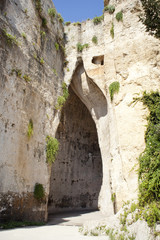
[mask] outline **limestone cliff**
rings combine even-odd
[[[9,217],[13,217],[18,219],[39,220],[45,220],[47,216],[46,205],[49,188],[50,167],[46,163],[46,135],[55,135],[54,112],[54,107],[58,97],[61,93],[61,86],[63,79],[63,60],[64,56],[62,49],[56,50],[54,43],[63,44],[63,26],[56,16],[53,20],[48,14],[48,8],[55,8],[51,0],[46,1],[42,1],[37,5],[38,1],[4,0],[0,2],[0,56],[1,60],[0,69],[0,150],[0,212],[2,218]],[[36,183],[42,183],[45,189],[46,194],[46,198],[43,203],[38,203],[33,196],[34,187]],[[33,135],[29,138],[27,135],[30,120],[33,124]]]
[[[52,1],[29,0],[25,2],[21,0],[3,0],[0,4],[0,55],[1,59],[0,72],[0,177],[0,217],[3,219],[12,217],[17,219],[46,220],[48,212],[48,195],[50,212],[67,209],[88,208],[94,209],[98,208],[107,215],[111,215],[121,208],[123,201],[137,197],[138,179],[134,168],[137,164],[137,157],[145,148],[144,137],[147,111],[141,103],[131,104],[135,96],[141,95],[144,90],[156,90],[160,88],[160,63],[159,41],[145,32],[145,26],[138,20],[142,9],[139,0],[130,1],[109,1],[115,5],[115,12],[111,14],[104,12],[104,19],[97,24],[92,20],[88,20],[79,24],[70,24],[63,29],[62,22],[57,14],[53,17],[48,15],[48,9],[54,8]],[[46,135],[56,136],[60,143],[60,150],[56,160],[52,167],[46,163]],[[61,112],[55,110],[57,99],[62,93],[62,84],[64,80],[69,88],[70,95]],[[34,187],[37,182],[44,185],[46,196],[43,202],[37,202],[33,195]],[[120,84],[120,90],[111,102],[108,85],[117,80]],[[27,134],[29,123],[33,124],[33,135],[29,138]],[[123,21],[117,21],[116,15],[119,11],[123,13]],[[64,59],[64,41],[66,45],[66,53],[65,68],[63,73]],[[76,48],[79,43],[79,52]],[[108,1],[103,1],[106,6]]]
[[[65,27],[65,31],[68,40],[66,47],[67,59],[69,63],[65,73],[65,81],[71,84],[74,90],[81,100],[87,107],[96,125],[103,166],[103,181],[99,197],[99,206],[102,211],[110,215],[112,202],[111,199],[113,193],[116,197],[116,211],[121,207],[123,201],[137,197],[138,181],[136,170],[138,162],[137,158],[143,151],[145,146],[144,139],[147,111],[141,103],[131,104],[134,97],[141,95],[144,90],[148,91],[160,89],[160,68],[159,61],[160,57],[159,46],[159,41],[150,35],[145,31],[145,27],[139,19],[139,16],[142,11],[140,1],[110,1],[109,5],[115,5],[115,11],[111,14],[107,11],[104,12],[104,20],[94,23],[94,20],[88,20],[79,25],[73,24]],[[116,80],[120,83],[120,89],[119,93],[115,95],[113,101],[110,100],[109,85]],[[77,68],[79,61],[80,57],[84,67],[83,71]],[[119,22],[115,16],[121,11],[123,18]],[[77,43],[84,47],[83,51],[77,51]],[[91,84],[86,78],[91,80]],[[97,115],[97,111],[102,113]],[[96,42],[92,38],[96,38]],[[78,71],[76,76],[74,74]]]

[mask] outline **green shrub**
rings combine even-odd
[[[53,8],[49,8],[48,11],[49,16],[54,18],[56,15],[56,10]]]
[[[35,2],[36,10],[37,10],[39,14],[43,11],[42,10],[41,0],[35,0]]]
[[[26,7],[24,10],[25,15],[26,14],[28,13],[28,9]]]
[[[69,96],[68,88],[65,82],[62,83],[63,96],[65,99],[66,101]]]
[[[80,22],[76,22],[72,24],[75,26],[81,26],[81,23]]]
[[[26,73],[24,76],[23,74],[23,78],[26,82],[30,82],[31,80],[31,79]]]
[[[59,143],[57,139],[50,136],[47,136],[46,139],[47,144],[46,149],[46,157],[47,163],[51,163],[50,164],[54,162],[59,149]]]
[[[81,43],[77,43],[77,50],[78,52],[82,52],[84,48],[88,48],[89,46],[89,44],[87,43],[82,45]]]
[[[62,85],[63,95],[58,97],[56,106],[55,107],[56,110],[60,110],[63,106],[67,99],[69,95],[68,88],[65,82],[63,82]]]
[[[12,69],[11,74],[11,75],[15,72],[17,77],[21,78],[22,76],[22,70],[20,69]]]
[[[42,64],[43,65],[45,61],[44,62],[43,56],[40,60],[40,64]]]
[[[145,220],[148,224],[149,227],[153,227],[154,226],[156,222],[160,221],[160,204],[157,202],[152,202],[148,207],[143,213],[143,216]]]
[[[57,77],[57,73],[56,69],[52,69],[52,70]]]
[[[68,26],[72,23],[69,21],[68,21],[64,23],[66,24],[64,25]]]
[[[34,59],[38,60],[36,59],[38,59],[36,52],[33,54]]]
[[[66,100],[63,96],[59,96],[57,100],[57,103],[55,107],[56,110],[60,110],[63,106]]]
[[[31,137],[32,135],[33,137],[33,122],[31,118],[28,125],[27,135],[29,140]]]
[[[21,36],[25,39],[26,39],[26,35],[23,31],[21,34]]]
[[[59,45],[56,41],[55,43],[55,47],[58,52],[59,49]]]
[[[116,196],[115,192],[114,194],[113,192],[111,196],[111,201],[114,202],[115,202]]]
[[[114,24],[112,22],[112,26],[110,30],[110,34],[113,40],[114,38]]]
[[[108,13],[113,14],[115,11],[115,6],[111,5],[107,5],[104,9],[103,11],[106,12],[110,12]]]
[[[41,17],[42,23],[42,27],[46,28],[47,24],[47,19],[45,17]]]
[[[121,11],[117,13],[116,15],[116,19],[119,23],[119,21],[123,21],[123,12]]]
[[[118,81],[114,81],[116,82],[111,83],[109,87],[109,89],[111,101],[113,100],[114,94],[119,92],[120,86],[119,82]]]
[[[146,31],[147,31],[151,34],[158,38],[160,38],[160,1],[158,0],[141,0],[142,5],[143,9],[143,15],[140,19],[146,27]]]
[[[17,40],[16,36],[10,35],[12,34],[6,33],[8,32],[4,29],[3,31],[4,35],[6,38],[8,44],[10,45],[14,44],[18,46],[19,44],[18,40]]]
[[[92,39],[92,42],[95,44],[99,43],[98,42],[98,40],[96,36],[94,35]]]
[[[62,24],[64,21],[60,13],[58,13],[57,17],[58,15],[58,19]]]
[[[44,31],[40,31],[40,33],[43,39],[44,38],[46,37],[46,33]]]
[[[102,16],[97,17],[93,18],[93,23],[96,25],[100,24],[103,20],[104,18],[103,14]]]
[[[39,183],[36,183],[34,189],[34,195],[35,199],[37,199],[39,201],[43,200],[44,196],[45,198],[45,193],[43,185]]]
[[[135,203],[132,203],[130,209],[131,213],[135,211],[138,207],[139,206]]]
[[[134,100],[143,102],[143,104],[147,107],[149,111],[149,115],[147,119],[148,120],[148,124],[145,135],[146,148],[139,158],[139,201],[141,206],[145,206],[147,202],[149,204],[155,201],[160,201],[160,137],[159,133],[160,125],[160,94],[157,90],[157,92],[153,92],[149,93],[144,92],[142,97],[134,99]]]

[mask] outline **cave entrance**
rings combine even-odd
[[[88,110],[79,98],[74,92],[70,85],[69,90],[70,95],[62,111],[60,123],[55,137],[59,140],[60,144],[59,152],[55,161],[52,166],[50,185],[50,192],[48,206],[49,213],[54,213],[59,211],[72,210],[78,210],[85,209],[94,210],[98,209],[98,199],[100,190],[102,183],[102,161],[98,141],[96,126]]]

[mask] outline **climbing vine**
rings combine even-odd
[[[149,93],[144,92],[142,97],[140,98],[134,99],[141,101],[149,110],[149,115],[147,118],[148,124],[145,135],[146,148],[139,158],[139,204],[142,206],[149,204],[156,201],[160,201],[160,94],[157,90],[157,92],[153,92]]]

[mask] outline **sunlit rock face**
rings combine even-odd
[[[63,27],[57,18],[51,19],[48,14],[48,8],[54,8],[52,0],[43,1],[41,6],[42,8],[41,17],[35,5],[35,1],[28,1],[14,0],[12,1],[4,0],[0,2],[0,66],[0,163],[0,219],[5,220],[16,220],[45,221],[47,218],[47,202],[49,190],[50,168],[46,162],[46,136],[50,135],[54,136],[56,123],[53,127],[54,118],[53,114],[54,106],[61,91],[61,84],[63,80],[63,54],[61,50],[57,51],[54,43],[63,38]],[[46,194],[42,202],[38,202],[33,195],[35,183],[42,183]],[[30,120],[33,124],[33,133],[29,138],[28,131]],[[47,25],[42,27],[42,16],[46,19]],[[11,41],[12,37],[16,41]],[[57,76],[53,71],[55,69]]]
[[[87,208],[94,209],[98,208],[104,213],[109,216],[120,209],[123,202],[137,197],[138,179],[136,170],[139,156],[143,151],[145,147],[144,139],[147,111],[141,103],[133,104],[134,98],[142,95],[143,91],[148,91],[160,89],[160,62],[159,41],[145,32],[145,27],[139,20],[139,15],[142,11],[140,1],[136,0],[130,1],[110,0],[108,4],[115,5],[115,10],[114,14],[104,13],[104,19],[96,25],[91,19],[77,25],[73,24],[63,27],[57,16],[53,19],[48,13],[48,8],[55,8],[51,0],[42,1],[42,10],[32,1],[13,0],[13,1],[4,0],[0,2],[0,56],[1,60],[0,69],[0,171],[0,219],[31,220],[46,221],[48,212],[48,195],[50,211],[69,209]],[[59,138],[60,144],[60,149],[56,160],[52,167],[46,161],[46,135]],[[62,110],[55,109],[58,97],[62,95],[62,84],[63,80],[69,87],[70,96]],[[45,197],[39,202],[34,197],[34,188],[36,183],[42,184],[45,191]],[[110,98],[109,85],[116,80],[120,83],[120,92],[114,95],[113,102]],[[33,124],[33,132],[29,138],[28,134],[28,127],[31,120]],[[118,22],[116,18],[116,13],[123,11],[123,20]],[[78,42],[84,47],[82,52],[77,51]],[[9,40],[11,36],[16,36],[11,41]],[[104,1],[105,7],[109,1]],[[60,49],[55,49],[58,43]],[[93,42],[93,37],[98,39]]]
[[[109,211],[108,209],[112,209],[111,205],[115,205],[114,206],[114,211],[119,210],[123,202],[137,197],[138,183],[138,179],[136,169],[138,166],[138,157],[143,151],[145,147],[144,137],[145,131],[147,111],[139,101],[137,104],[132,104],[134,97],[141,95],[144,90],[148,91],[160,89],[160,68],[159,61],[160,57],[159,46],[159,41],[145,32],[145,27],[139,20],[139,15],[142,10],[140,2],[136,0],[131,2],[125,1],[111,1],[108,3],[115,6],[115,11],[112,15],[107,12],[104,13],[104,20],[98,24],[94,24],[93,20],[88,20],[77,26],[73,24],[65,27],[65,33],[68,40],[66,47],[67,59],[69,63],[65,72],[65,81],[72,86],[74,90],[88,109],[96,125],[99,145],[101,153],[103,174],[102,186],[99,196],[99,206],[102,212],[110,215],[113,210]],[[113,101],[110,101],[109,86],[113,81],[118,81],[120,85],[119,93],[114,95]],[[88,44],[89,48],[84,48],[82,52],[77,52],[77,42],[83,45]],[[116,18],[116,14],[121,11],[123,12],[123,20],[118,22]],[[116,197],[112,204],[110,202],[111,197],[114,192]],[[74,77],[78,70],[80,72],[79,79]],[[83,67],[80,71],[79,61],[83,61]],[[95,35],[97,38],[97,43],[92,42]],[[113,25],[114,37],[111,35],[111,29]],[[106,208],[108,202],[110,207]],[[103,1],[107,5],[108,1]]]

